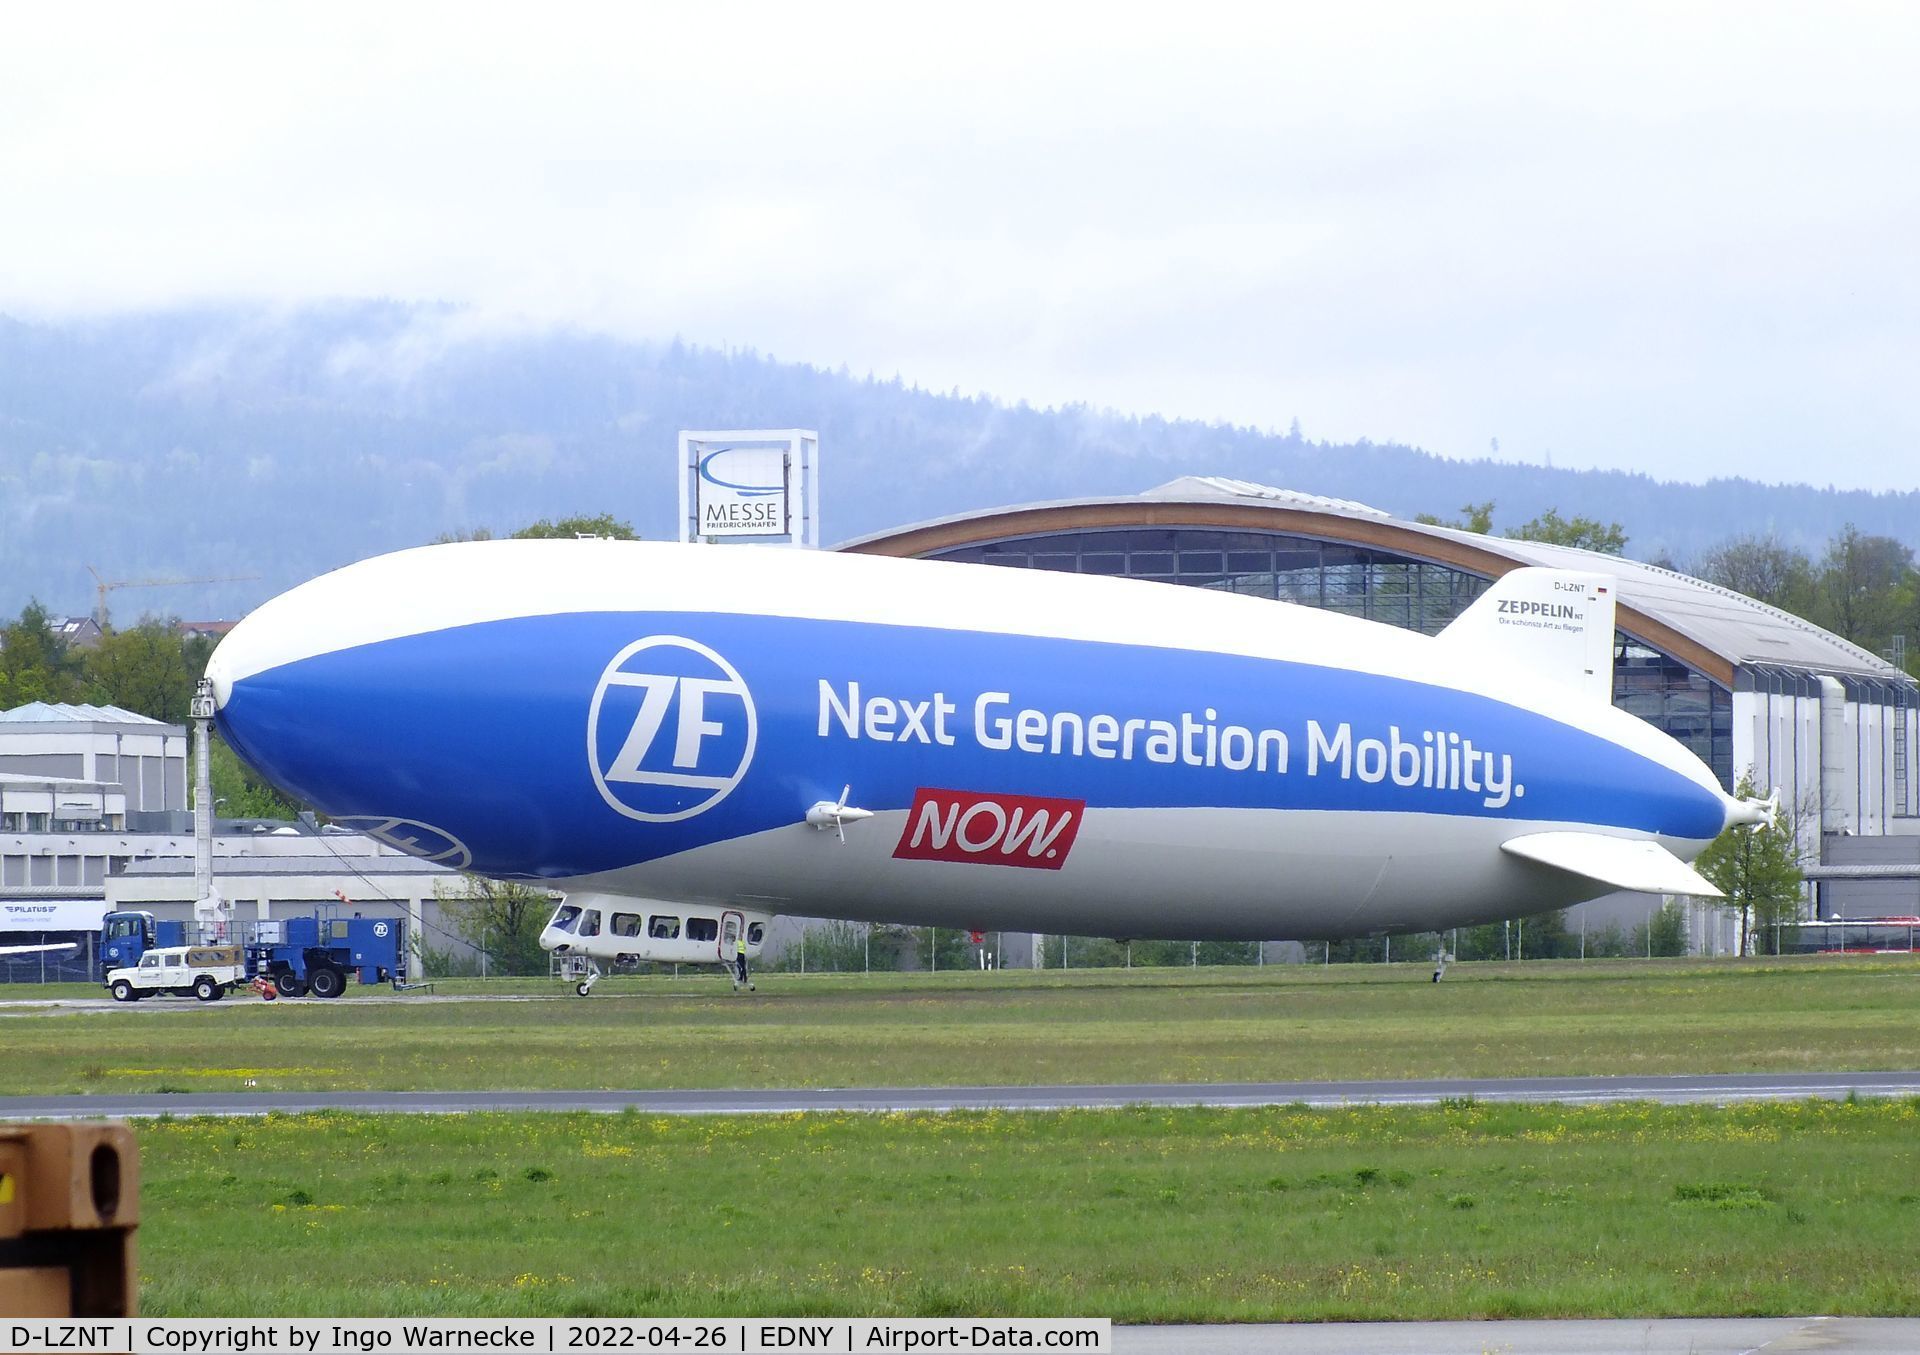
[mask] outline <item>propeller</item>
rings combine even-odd
[[[1738,810],[1734,822],[1750,825],[1750,831],[1757,835],[1769,827],[1778,825],[1780,816],[1781,793],[1776,785],[1767,797],[1745,797],[1737,801]]]
[[[818,831],[831,827],[835,829],[842,844],[846,842],[845,825],[872,817],[874,812],[849,805],[850,788],[849,784],[844,786],[838,801],[819,801],[808,809],[804,821]]]

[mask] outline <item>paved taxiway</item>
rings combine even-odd
[[[1673,1104],[1920,1095],[1920,1071],[1890,1072],[1195,1084],[1055,1085],[984,1087],[894,1087],[835,1089],[714,1089],[401,1092],[325,1091],[151,1093],[0,1097],[0,1119],[177,1114],[238,1115],[325,1110],[384,1113],[453,1113],[501,1111],[637,1111],[659,1114],[724,1114],[1106,1108],[1134,1105],[1235,1107],[1303,1104],[1312,1106],[1430,1104],[1455,1097],[1495,1102],[1590,1104],[1645,1100]]]
[[[1868,1319],[1815,1316],[1796,1318],[1617,1320],[1551,1320],[1134,1327],[1114,1327],[1114,1355],[1412,1355],[1791,1355],[1816,1351],[1826,1355],[1911,1355],[1920,1349],[1920,1319]]]
[[[191,997],[156,996],[128,1005],[108,997],[19,998],[9,995],[0,1000],[0,1016],[38,1016],[106,1012],[126,1014],[213,1013],[257,1010],[263,1003],[244,990],[223,1001],[203,1003]],[[286,999],[287,1004],[302,1007],[357,1007],[367,1005],[427,1005],[571,1002],[580,1001],[570,991],[563,995],[548,993],[510,994],[461,994],[441,995],[378,989],[365,992],[357,991],[333,1004],[310,998]],[[698,993],[661,993],[661,997],[704,996]],[[629,1000],[639,995],[622,993],[619,1000]]]

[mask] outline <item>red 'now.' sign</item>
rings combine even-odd
[[[1057,870],[1063,866],[1075,840],[1086,806],[1082,800],[924,788],[918,789],[893,856],[898,859],[934,860]]]

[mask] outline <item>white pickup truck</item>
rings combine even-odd
[[[244,956],[237,946],[191,946],[145,951],[137,966],[112,969],[105,980],[113,999],[123,1002],[136,1001],[149,995],[167,993],[213,1001],[246,982]]]

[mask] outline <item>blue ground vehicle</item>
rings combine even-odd
[[[408,953],[407,922],[404,917],[340,917],[333,909],[322,909],[312,915],[236,925],[236,936],[219,940],[244,947],[248,979],[269,978],[282,996],[338,997],[344,990],[349,972],[365,984],[388,982],[398,986],[406,981]],[[108,913],[103,922],[100,943],[101,978],[112,969],[136,966],[145,950],[196,944],[213,940],[188,933],[196,931],[190,923],[157,919],[143,910]]]
[[[348,972],[355,972],[362,985],[385,982],[398,986],[407,980],[406,919],[398,917],[339,917],[324,911],[315,915],[257,924],[256,935],[246,949],[251,976],[270,978],[282,996],[338,997],[344,989]]]
[[[137,966],[142,955],[150,949],[181,946],[189,943],[189,924],[172,920],[156,920],[151,913],[139,910],[108,913],[103,920],[99,950],[100,979],[104,982],[106,974],[116,968]]]

